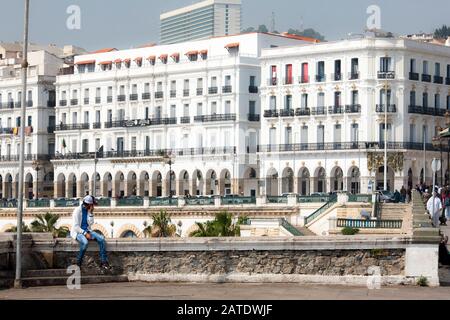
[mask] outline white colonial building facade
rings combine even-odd
[[[445,126],[445,113],[450,107],[450,47],[404,39],[366,38],[280,48],[264,49],[261,58],[262,75],[261,96],[261,143],[259,147],[260,175],[265,180],[261,185],[261,192],[270,195],[293,192],[305,195],[315,192],[346,191],[353,193],[370,193],[369,182],[375,188],[383,188],[384,171],[385,111],[387,111],[388,185],[389,190],[411,187],[425,180],[430,184],[432,179],[431,162],[433,158],[443,158],[442,172],[437,173],[438,183],[448,183],[448,146],[446,141],[443,155],[438,147],[433,147],[432,140],[437,134],[437,128]]]
[[[260,53],[263,48],[293,45],[306,42],[297,38],[286,36],[252,33],[176,44],[148,47],[121,51],[110,49],[76,57],[74,74],[57,76],[56,85],[57,98],[56,117],[56,155],[53,162],[55,173],[55,197],[80,197],[88,193],[99,195],[107,197],[138,196],[200,195],[223,194],[257,195],[259,166],[256,154],[260,124],[260,102],[258,86],[261,82]],[[94,161],[97,161],[97,177],[94,173]]]

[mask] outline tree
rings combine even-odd
[[[60,217],[58,215],[47,212],[43,215],[41,214],[36,216],[36,220],[31,223],[31,231],[39,233],[51,233],[54,238],[64,238],[68,236],[69,231],[67,227],[63,227],[57,228],[56,225]]]
[[[450,27],[446,26],[448,25],[443,25],[442,27],[435,30],[434,35],[435,38],[446,39],[449,37],[450,37]]]
[[[258,29],[257,31],[262,33],[266,33],[269,32],[269,31],[266,25],[262,24],[264,25],[260,25],[259,24]]]
[[[250,33],[258,31],[254,28],[252,27],[251,27],[244,29],[240,32],[243,33]]]
[[[225,211],[217,214],[213,221],[208,221],[204,223],[196,223],[198,229],[194,231],[188,236],[195,237],[229,237],[240,236],[240,225],[246,223],[248,217],[239,217],[237,223],[235,224],[232,223],[233,218],[231,214]]]
[[[24,224],[26,223],[22,222],[22,232],[27,233],[27,232],[31,232],[30,228],[26,225]],[[12,228],[6,230],[5,232],[10,233],[16,233],[17,231],[17,226],[15,226],[11,227]]]
[[[289,30],[288,28],[288,33],[290,34],[307,37],[316,39],[322,41],[326,40],[325,39],[325,37],[318,32],[311,28],[308,28],[302,31],[300,30],[290,28]]]
[[[162,210],[158,213],[156,213],[152,215],[153,222],[152,229],[152,236],[155,237],[170,237],[174,235],[176,231],[176,226],[172,224],[171,225],[171,221],[170,217],[165,210]]]

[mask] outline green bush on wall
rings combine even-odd
[[[354,235],[358,233],[359,233],[360,230],[356,228],[348,227],[344,227],[341,231],[342,234],[345,235]]]

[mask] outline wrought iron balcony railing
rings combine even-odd
[[[409,74],[409,80],[418,81],[419,81],[419,73],[411,72]]]
[[[378,79],[395,79],[395,71],[378,71],[377,75]]]
[[[376,113],[384,113],[386,109],[386,105],[382,104],[382,105],[377,104],[376,107]],[[395,113],[397,112],[396,105],[394,104],[389,104],[387,107],[387,112],[390,113]]]
[[[421,76],[422,82],[431,82],[431,75],[427,74],[422,74],[422,78]]]
[[[295,112],[295,115],[298,116],[309,116],[311,115],[311,111],[310,108],[297,108]]]
[[[226,121],[232,121],[236,120],[236,114],[216,114],[212,115],[208,115],[194,116],[194,121],[197,122],[207,122]]]
[[[259,122],[260,120],[260,115],[258,114],[248,114],[248,121],[253,122]]]
[[[264,117],[267,118],[272,118],[279,117],[279,115],[278,111],[274,109],[269,109],[271,110],[265,110],[264,113]]]

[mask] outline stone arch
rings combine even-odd
[[[6,231],[7,230],[12,228],[16,226],[16,225],[9,223],[7,224],[6,224],[2,227],[0,229],[0,233],[5,233]]]
[[[219,185],[219,193],[220,195],[231,194],[232,192],[232,179],[230,171],[227,169],[223,169],[220,174]]]
[[[190,195],[199,195],[203,194],[204,184],[204,178],[202,172],[199,170],[197,169],[193,171],[191,183],[192,181],[192,194]]]
[[[279,195],[278,186],[278,173],[276,169],[274,168],[270,168],[267,173],[266,178],[266,195],[269,196],[277,196]]]
[[[377,190],[383,190],[384,188],[384,166],[380,166],[376,171],[376,186]],[[393,169],[389,166],[388,165],[387,172],[387,189],[390,191],[394,191],[394,183],[395,173]]]
[[[138,238],[142,238],[143,236],[142,232],[134,225],[132,224],[126,224],[122,226],[121,227],[118,231],[117,234],[118,237],[122,237],[123,234],[128,231],[132,231],[136,236]]]
[[[330,191],[343,191],[344,189],[344,176],[342,168],[338,166],[336,166],[331,170],[330,179]]]
[[[347,175],[347,191],[348,191],[352,194],[359,194],[361,191],[361,174],[359,169],[357,166],[353,166],[349,168]]]
[[[110,235],[107,230],[103,225],[96,223],[94,223],[91,227],[92,230],[95,231],[100,231],[102,235],[106,238],[110,238]]]
[[[82,174],[80,177],[80,189],[81,187],[80,193],[83,197],[90,194],[89,181],[89,175],[86,173],[82,173]]]
[[[138,184],[137,178],[137,174],[133,171],[129,171],[126,178],[126,186],[125,195],[128,196],[136,196],[137,194],[137,182]]]
[[[69,198],[73,198],[77,197],[77,179],[75,174],[74,173],[70,173],[66,182],[67,184],[67,197]]]
[[[216,171],[212,169],[211,169],[207,171],[206,175],[205,190],[205,194],[208,195],[218,195],[219,193],[219,180]]]
[[[298,194],[305,196],[310,194],[311,193],[310,186],[310,174],[309,170],[305,167],[301,167],[298,173]]]
[[[113,193],[113,177],[111,173],[110,172],[106,172],[103,176],[102,185],[102,192],[101,192],[103,196],[111,198],[114,194]]]
[[[139,176],[138,187],[139,185],[138,191],[138,195],[142,197],[148,197],[150,194],[149,187],[150,189],[150,177],[147,171],[142,171]]]
[[[323,167],[319,167],[317,168],[316,168],[314,176],[314,191],[323,193],[327,192],[327,191],[326,184],[327,186],[326,179],[326,172],[324,168]]]
[[[34,179],[32,174],[31,173],[27,173],[25,177],[24,196],[29,199],[33,199],[35,195],[34,194]]]
[[[407,173],[407,187],[411,189],[413,188],[413,171],[410,167]],[[445,183],[447,186],[448,177],[448,173],[446,170],[445,179],[446,183]]]
[[[283,170],[282,177],[282,193],[293,193],[294,191],[294,173],[292,169],[293,168],[287,167]]]
[[[119,171],[115,174],[114,179],[113,188],[114,196],[117,198],[121,198],[125,196],[125,177],[122,171]]]
[[[63,174],[65,173],[60,173],[57,178],[56,185],[55,194],[56,198],[60,198],[67,197],[66,178],[67,177]]]
[[[243,184],[243,188],[244,196],[257,196],[259,193],[259,188],[258,184],[259,176],[258,172],[255,168],[251,167],[248,167],[244,173]]]
[[[189,193],[189,174],[187,170],[183,170],[179,173],[178,180],[178,194],[181,195],[188,195]]]

